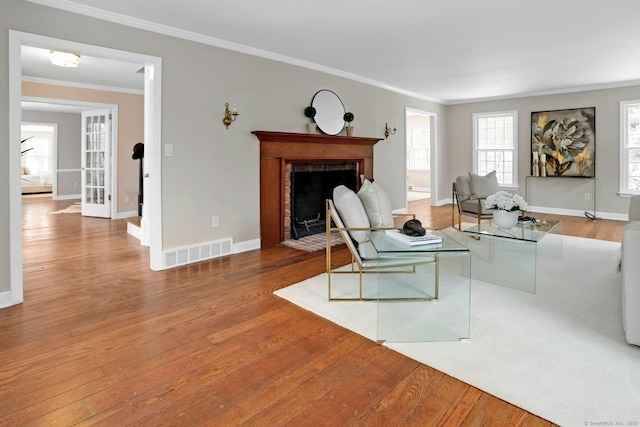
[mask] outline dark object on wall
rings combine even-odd
[[[138,205],[138,216],[142,216],[143,194],[143,169],[144,147],[144,143],[136,143],[133,148],[133,153],[132,158],[135,160],[139,160],[139,182]]]
[[[532,152],[531,159],[531,176],[576,177],[595,178],[595,107],[584,108],[536,112],[532,112],[531,119]]]

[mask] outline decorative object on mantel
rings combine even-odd
[[[392,129],[388,126],[388,123],[385,123],[385,132],[384,130],[385,139],[386,139],[391,135],[395,135],[397,130],[395,127]]]
[[[316,109],[312,106],[307,106],[304,111],[304,115],[312,120],[307,124],[307,128],[309,133],[315,133],[316,131],[317,125],[314,120],[314,118],[316,115]]]
[[[313,97],[311,104],[316,110],[316,114],[314,118],[316,124],[320,131],[328,135],[338,135],[343,129],[345,125],[343,117],[345,113],[345,108],[340,98],[330,90],[324,89],[318,91]]]
[[[493,210],[493,221],[496,226],[500,228],[512,228],[517,224],[520,211],[524,212],[528,208],[526,201],[520,195],[501,190],[488,196],[485,201],[485,207]]]
[[[350,112],[346,112],[343,117],[344,121],[348,123],[345,127],[347,136],[352,136],[353,134],[353,126],[351,126],[351,123],[354,119],[354,114]]]
[[[537,112],[531,112],[532,160],[532,176],[576,177],[591,178],[595,177],[595,107]]]
[[[240,114],[237,112],[237,108],[234,104],[232,112],[229,108],[229,103],[225,103],[225,114],[223,119],[223,123],[226,127],[228,130],[229,125],[234,121],[235,121],[237,117]]]

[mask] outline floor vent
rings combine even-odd
[[[228,238],[214,241],[194,246],[180,248],[167,251],[164,252],[164,263],[165,268],[170,268],[191,263],[197,262],[232,254],[232,239]]]

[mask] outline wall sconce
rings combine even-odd
[[[52,64],[58,66],[70,68],[78,67],[80,60],[80,56],[76,54],[58,51],[50,51],[50,59]]]
[[[236,119],[239,114],[237,111],[237,108],[234,104],[233,111],[229,110],[229,103],[225,103],[225,114],[223,119],[223,123],[226,127],[228,130],[229,125]]]
[[[384,130],[385,139],[386,139],[391,135],[395,135],[397,130],[395,127],[392,129],[389,127],[387,123],[385,123],[385,132]]]

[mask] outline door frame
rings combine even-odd
[[[110,109],[112,116],[112,131],[111,140],[112,144],[111,153],[111,192],[113,200],[118,200],[117,182],[117,175],[113,172],[118,169],[118,151],[119,147],[118,132],[118,105],[114,104],[97,103],[84,101],[67,100],[54,98],[50,98],[23,96],[21,99],[22,101],[78,107],[84,110]],[[117,208],[117,204],[113,202],[110,212],[111,219],[118,219]],[[54,185],[53,200],[62,200],[56,193],[56,188],[57,174],[53,175]],[[54,160],[54,172],[57,170],[57,151]],[[82,129],[79,132],[81,138]]]
[[[20,141],[22,77],[21,47],[25,45],[50,49],[57,49],[130,62],[139,62],[145,66],[144,102],[145,160],[145,176],[144,185],[145,203],[143,207],[143,213],[150,252],[150,269],[155,270],[163,270],[162,253],[161,137],[161,109],[162,59],[158,57],[81,43],[13,30],[9,30],[9,141]],[[21,303],[23,299],[22,211],[20,183],[20,144],[9,144],[9,245],[10,287],[8,295],[0,295],[0,308]]]
[[[437,158],[438,153],[437,148],[438,144],[437,113],[421,110],[414,108],[405,107],[405,135],[404,148],[405,158],[406,158],[408,135],[408,130],[409,130],[407,117],[410,111],[411,112],[430,116],[430,178],[431,182],[430,201],[431,206],[437,206],[438,199],[439,201],[437,163],[438,165]],[[405,191],[405,200],[409,200],[406,194],[407,190],[407,180],[408,166],[405,160],[405,181],[404,185]]]

